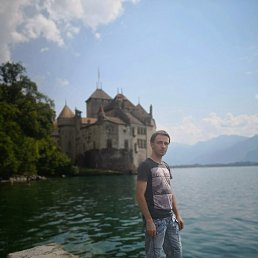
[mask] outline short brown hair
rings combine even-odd
[[[153,143],[158,135],[160,135],[167,136],[169,139],[169,144],[170,142],[170,136],[169,135],[166,131],[162,130],[159,130],[154,133],[152,135],[150,139],[150,142]]]

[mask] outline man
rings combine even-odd
[[[147,258],[160,258],[162,247],[167,258],[178,258],[182,257],[182,247],[179,232],[184,226],[183,220],[178,210],[174,193],[172,191],[170,182],[172,178],[171,172],[169,166],[161,159],[166,153],[170,141],[170,137],[168,133],[162,130],[161,131],[157,131],[151,136],[150,143],[152,150],[151,157],[146,159],[138,168],[138,172],[136,190],[136,197],[138,204],[143,216],[145,227],[145,250]]]

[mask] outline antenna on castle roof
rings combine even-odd
[[[96,84],[97,89],[100,89],[98,88],[102,89],[102,85],[100,81],[100,70],[98,66],[98,80]]]

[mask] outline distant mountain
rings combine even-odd
[[[258,135],[251,137],[246,137],[233,135],[229,136],[227,135],[223,135],[207,141],[199,142],[193,145],[188,145],[176,143],[172,142],[166,155],[165,159],[169,165],[186,165],[199,164],[203,165],[216,164],[224,164],[242,162],[258,162]]]

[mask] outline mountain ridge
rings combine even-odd
[[[248,137],[236,135],[222,135],[206,141],[202,141],[195,144],[191,145],[176,143],[172,142],[165,157],[164,158],[170,165],[175,166],[197,164],[204,165],[219,164],[238,163],[245,162],[258,163],[258,134],[251,137]]]

